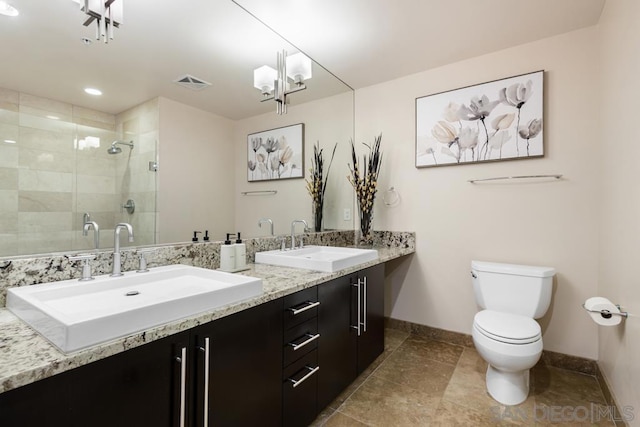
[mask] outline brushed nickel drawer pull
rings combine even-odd
[[[361,282],[359,278],[357,284],[352,284],[352,286],[357,287],[357,316],[356,325],[351,325],[351,329],[352,328],[357,330],[357,337],[361,336],[361,326],[362,324],[360,320],[361,318]]]
[[[298,309],[291,306],[288,310],[292,312],[294,316],[295,315],[299,314],[306,311],[316,307],[320,305],[320,302],[315,302],[307,301],[304,303],[308,305]]]
[[[313,368],[307,365],[305,367],[309,372],[299,380],[295,380],[291,378],[287,379],[293,384],[293,388],[295,388],[301,384],[314,374],[319,370],[319,365],[314,368]]]
[[[320,334],[310,335],[312,334],[305,334],[305,336],[309,337],[308,339],[301,343],[297,344],[295,344],[291,342],[287,345],[293,347],[293,350],[296,351],[301,348],[314,341],[320,337]]]
[[[181,350],[181,355],[175,359],[180,365],[180,416],[179,423],[180,427],[185,427],[186,413],[186,366],[187,348],[183,347]]]

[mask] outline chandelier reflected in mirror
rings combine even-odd
[[[277,65],[276,70],[266,65],[254,70],[254,87],[258,89],[262,92],[263,96],[262,102],[272,100],[276,101],[276,111],[279,115],[287,113],[288,96],[293,93],[306,89],[304,82],[312,77],[312,67],[311,60],[301,52],[288,56],[286,50],[277,53]]]
[[[96,24],[96,40],[102,40],[107,43],[114,38],[114,27],[119,28],[123,21],[123,4],[124,0],[71,0],[80,5],[81,10],[87,17],[83,25],[88,26],[95,22]]]

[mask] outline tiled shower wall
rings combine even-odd
[[[129,244],[126,239],[121,239],[122,246],[136,246],[152,244],[156,242],[156,217],[157,173],[150,170],[149,162],[156,163],[159,137],[159,99],[155,98],[121,113],[116,116],[116,130],[123,140],[135,142],[133,150],[123,146],[123,152],[115,156],[119,160],[116,164],[116,193],[120,195],[119,204],[123,204],[130,199],[135,202],[135,214],[129,214],[125,209],[120,209],[116,217],[117,222],[128,222],[134,227],[135,241]],[[108,239],[112,247],[112,238],[109,234]]]
[[[0,256],[5,256],[89,249],[93,248],[93,230],[86,237],[82,235],[83,213],[88,212],[101,228],[101,247],[113,246],[111,235],[115,222],[121,220],[122,191],[135,187],[136,174],[131,171],[129,152],[126,146],[120,155],[109,155],[106,150],[114,139],[121,139],[115,116],[61,102],[0,88]],[[141,231],[137,244],[154,243],[153,233],[148,237]]]

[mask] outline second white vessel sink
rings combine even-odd
[[[259,263],[321,271],[326,272],[333,272],[378,259],[378,250],[367,249],[325,246],[308,246],[302,249],[286,250],[277,250],[257,252],[255,256],[255,262]]]
[[[64,352],[71,352],[216,308],[231,303],[262,295],[262,280],[250,277],[183,265],[173,265],[153,269],[145,273],[130,272],[121,277],[100,276],[91,281],[81,282],[76,279],[38,285],[10,288],[7,293],[7,308],[40,333]]]

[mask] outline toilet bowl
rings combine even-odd
[[[497,401],[506,405],[516,405],[526,400],[529,392],[529,370],[537,363],[541,356],[543,347],[540,326],[533,319],[523,316],[487,310],[483,310],[475,315],[472,332],[474,344],[479,354],[489,365],[487,369],[486,382],[488,392]]]
[[[542,317],[546,312],[550,304],[553,277],[556,273],[554,268],[472,261],[472,281],[476,301],[483,310],[476,313],[472,327],[472,335],[475,346],[479,354],[488,364],[486,379],[487,389],[492,398],[505,405],[516,405],[526,400],[529,392],[529,371],[540,359],[543,348],[542,335],[540,326],[534,319]]]

